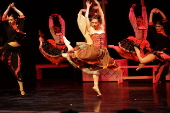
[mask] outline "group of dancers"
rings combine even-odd
[[[57,14],[51,14],[49,17],[49,28],[51,35],[53,39],[44,40],[44,34],[40,31],[38,31],[40,44],[39,49],[43,56],[53,63],[57,65],[66,60],[76,68],[80,69],[84,72],[93,76],[94,84],[92,88],[97,94],[97,96],[101,96],[102,94],[99,89],[98,81],[100,74],[99,70],[108,68],[117,71],[119,71],[121,68],[109,54],[107,48],[112,48],[117,51],[119,55],[120,55],[124,58],[132,60],[139,62],[139,66],[136,70],[140,69],[147,63],[152,62],[155,60],[160,60],[160,66],[159,64],[157,70],[155,73],[156,78],[155,80],[157,83],[160,79],[160,76],[165,66],[169,66],[170,57],[169,44],[169,35],[165,34],[164,25],[167,21],[166,17],[162,11],[156,8],[153,8],[150,13],[149,22],[148,20],[146,8],[144,2],[144,0],[140,0],[142,8],[142,16],[136,17],[134,12],[136,5],[134,4],[130,7],[129,18],[130,22],[134,30],[135,36],[130,36],[122,41],[118,42],[118,46],[112,45],[106,45],[106,38],[105,17],[99,2],[100,1],[94,0],[94,2],[86,1],[86,9],[82,9],[78,12],[77,19],[77,23],[81,33],[84,37],[85,41],[76,45],[75,47],[72,47],[70,42],[65,36],[65,22],[61,15]],[[8,6],[2,17],[3,24],[6,31],[8,37],[8,41],[2,46],[0,50],[1,60],[5,62],[17,80],[20,88],[21,95],[25,95],[24,91],[23,86],[22,76],[20,70],[20,46],[21,40],[27,35],[24,32],[24,14],[14,6],[14,2]],[[148,30],[152,33],[153,39],[155,42],[153,47],[151,47],[150,43],[147,39]],[[93,15],[89,16],[89,11],[93,3],[97,4],[94,9],[98,11]],[[153,21],[153,17],[155,14],[159,14],[162,16],[162,20],[158,21],[155,24]],[[13,9],[20,15],[18,19],[14,14],[8,16],[9,9]],[[58,19],[58,23],[53,20]]]

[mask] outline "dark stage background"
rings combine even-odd
[[[48,0],[40,1],[22,0],[17,1],[5,0],[0,0],[0,9],[2,14],[6,9],[9,3],[15,2],[15,6],[25,14],[26,18],[25,25],[27,36],[23,41],[21,50],[22,56],[21,60],[22,64],[21,68],[23,75],[24,79],[35,79],[36,75],[35,70],[35,64],[51,63],[39,52],[38,45],[39,47],[38,34],[38,30],[42,30],[46,37],[46,39],[51,38],[48,27],[48,16],[53,13],[57,13],[61,15],[64,19],[66,23],[66,36],[71,42],[73,47],[75,46],[75,42],[84,41],[84,39],[78,27],[77,22],[77,14],[82,7],[83,9],[83,0]],[[134,34],[133,30],[128,19],[129,8],[130,8],[132,4],[137,4],[135,11],[136,15],[141,15],[141,11],[140,0],[107,0],[109,4],[106,4],[106,21],[108,44],[112,44],[117,45],[118,41],[119,41],[129,36]],[[170,8],[167,0],[145,0],[146,5],[148,13],[148,18],[151,9],[155,7],[158,8],[164,12],[168,19],[170,18]],[[9,77],[9,73],[7,69],[0,62],[0,78]],[[121,58],[115,50],[109,49],[110,54],[113,58],[117,59]],[[6,35],[3,29],[2,23],[0,25],[1,29],[0,34],[3,40],[3,44],[6,40]],[[55,69],[58,70],[53,72],[57,74],[56,75],[62,71],[65,73],[71,72],[71,70],[66,71],[61,69],[59,70]],[[139,64],[133,61],[129,61],[129,65]],[[170,30],[169,30],[167,26],[168,35]],[[11,9],[10,13],[13,11]],[[50,69],[49,71],[54,71]],[[49,74],[51,72],[48,72],[48,76]]]

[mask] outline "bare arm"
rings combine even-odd
[[[137,4],[133,4],[131,8],[130,7],[129,18],[130,22],[134,30],[135,30],[137,26],[136,17],[134,13],[134,9],[136,5]]]
[[[54,26],[53,19],[52,18],[54,17],[50,16],[49,17],[49,28],[52,28]]]
[[[61,31],[65,37],[65,22],[63,18],[62,19],[61,15],[58,15],[59,21],[61,25]]]
[[[54,17],[50,16],[49,17],[49,29],[51,34],[54,39],[57,39],[57,37],[54,31],[53,25],[54,27],[53,19],[52,18]]]
[[[5,11],[2,17],[2,21],[3,21],[8,19],[8,15],[7,17],[9,11],[11,7],[10,4],[9,5]]]
[[[99,15],[101,16],[102,22],[102,26],[106,27],[105,26],[105,21],[104,14],[99,2],[96,0],[94,0],[98,7]]]
[[[159,10],[159,12],[163,19],[167,19],[165,15],[162,11]]]
[[[152,23],[153,21],[153,10],[151,10],[149,18],[149,23]]]
[[[86,7],[87,5],[85,16],[86,23],[86,27],[88,31],[89,33],[90,31],[90,24],[89,17],[88,19],[90,7],[92,3],[89,2],[91,1],[86,1]]]
[[[156,13],[158,12],[156,12],[157,8],[153,8],[150,13],[149,22],[149,28],[154,38],[155,37],[157,36],[157,33],[153,23],[153,14]]]
[[[162,18],[164,23],[168,21],[165,15],[161,10],[157,9],[156,12],[160,14]]]
[[[153,8],[150,13],[149,22],[149,23],[153,23],[153,15],[154,13],[158,13],[157,10],[158,12],[157,8]]]
[[[15,4],[13,3],[12,2],[11,7],[12,9],[18,13],[18,15],[23,16],[25,15],[13,5]]]
[[[144,23],[144,25],[146,28],[147,30],[148,28],[148,20],[146,8],[144,2],[144,0],[141,0],[142,10],[142,15]]]

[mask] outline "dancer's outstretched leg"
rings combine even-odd
[[[154,54],[149,54],[143,58],[140,56],[140,50],[136,47],[134,47],[135,50],[137,55],[140,62],[140,63],[137,69],[136,68],[137,71],[142,68],[145,64],[153,61],[157,58],[156,57]]]
[[[93,75],[94,85],[93,87],[92,87],[94,91],[96,91],[98,95],[96,96],[101,96],[102,95],[99,89],[98,84],[99,75]]]

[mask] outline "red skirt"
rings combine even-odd
[[[56,45],[55,41],[52,39],[48,39],[47,41],[41,42],[40,43],[39,48],[40,52],[44,55],[43,56],[53,63],[57,65],[62,62],[66,60],[66,59],[61,56],[62,52],[66,52],[67,50],[67,49],[66,45]]]
[[[145,57],[148,53],[149,54],[150,51],[144,52],[145,47],[146,48],[149,48],[150,46],[149,42],[146,40],[140,40],[132,36],[129,36],[129,37],[123,40],[118,43],[119,45],[120,46],[115,46],[114,48],[119,54],[121,56],[124,58],[132,60],[139,62],[139,60],[136,54],[134,47],[134,43],[139,44],[140,49],[140,53],[141,57]]]

